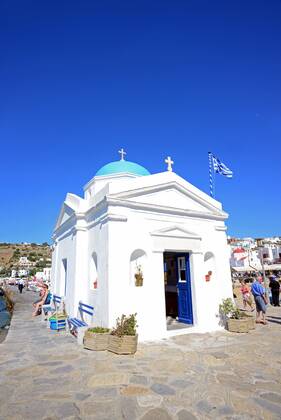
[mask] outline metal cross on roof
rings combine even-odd
[[[168,165],[168,166],[167,170],[172,172],[173,171],[172,166],[174,163],[174,162],[169,155],[165,160],[165,163],[169,164]]]
[[[123,148],[117,152],[120,154],[121,158],[120,160],[124,160],[124,156],[127,154],[124,150]]]

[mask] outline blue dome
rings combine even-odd
[[[119,160],[121,161],[116,161],[109,163],[104,166],[97,172],[95,176],[103,176],[112,174],[123,173],[129,173],[141,176],[150,175],[149,171],[148,171],[143,167],[140,165],[133,162],[128,161],[124,160]]]

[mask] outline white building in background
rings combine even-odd
[[[18,263],[18,264],[21,268],[28,267],[26,268],[34,266],[36,264],[33,262],[29,261],[27,257],[25,255],[24,257],[20,257]]]
[[[18,277],[24,276],[24,277],[29,275],[29,270],[25,269],[19,269],[17,275],[18,273]]]
[[[267,270],[271,270],[275,269],[278,270],[280,266],[276,266],[281,263],[281,242],[276,240],[276,238],[266,238],[257,240],[250,238],[237,239],[233,238],[229,238],[229,242],[231,249],[230,263],[231,267],[235,269],[238,268],[238,271],[251,271],[249,270],[258,271],[262,271],[262,262]]]
[[[101,168],[84,188],[84,198],[71,194],[67,194],[56,225],[53,237],[52,280],[54,292],[65,297],[68,314],[77,316],[78,301],[93,305],[95,313],[94,320],[95,325],[113,327],[117,317],[123,314],[137,313],[138,331],[141,340],[156,339],[176,334],[211,331],[219,329],[218,308],[223,298],[232,297],[232,290],[225,222],[228,216],[223,210],[220,203],[195,187],[172,171],[172,160],[167,158],[168,171],[151,175],[146,169],[135,163],[124,160],[124,154],[122,149],[120,161],[110,163]],[[137,283],[135,275],[140,272],[143,282]],[[172,325],[167,325],[167,319],[172,320]]]
[[[51,267],[47,267],[42,269],[44,271],[36,272],[35,276],[37,281],[51,282]]]
[[[29,270],[25,269],[21,269],[15,270],[17,269],[12,269],[11,272],[11,277],[14,278],[24,276],[22,277],[28,276],[29,272]]]

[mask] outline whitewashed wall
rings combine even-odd
[[[223,221],[213,219],[207,215],[201,217],[183,216],[159,213],[155,210],[136,209],[116,204],[104,205],[87,211],[87,201],[89,206],[95,197],[88,197],[88,201],[69,195],[72,201],[68,204],[77,208],[74,219],[69,210],[67,215],[61,215],[62,227],[57,228],[55,240],[57,244],[53,253],[52,272],[55,292],[63,296],[62,261],[65,257],[68,263],[66,305],[69,315],[76,315],[79,300],[94,306],[95,310],[94,325],[113,327],[117,318],[123,314],[137,313],[139,340],[153,340],[177,333],[166,330],[164,274],[163,265],[163,251],[190,252],[190,260],[194,326],[180,332],[195,332],[212,331],[220,328],[218,313],[218,307],[222,299],[233,295],[229,264],[229,252],[226,241],[225,226]],[[189,207],[196,211],[204,211],[204,204],[200,200],[205,200],[219,212],[222,206],[176,175],[164,173],[151,176],[155,185],[161,182],[161,204],[172,207],[179,204],[184,209]],[[135,250],[142,250],[146,253],[143,260],[144,282],[143,287],[134,287],[131,258]],[[105,188],[105,194],[117,193],[124,188],[125,192],[132,184],[139,188],[144,184],[149,187],[149,176],[142,179],[124,180],[124,185],[119,178],[117,186],[115,180]],[[163,191],[163,184],[169,181],[182,183],[182,188],[189,188],[198,198],[198,203],[185,198],[178,192],[174,193],[170,188],[166,195]],[[157,206],[157,194],[152,194],[146,201]],[[206,283],[205,276],[211,269],[213,273],[210,281]],[[96,256],[96,272],[92,264],[93,252]],[[97,276],[97,289],[93,288],[93,276]],[[144,199],[135,199],[137,205]],[[99,190],[100,199],[102,200],[102,190]]]

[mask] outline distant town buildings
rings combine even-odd
[[[281,270],[281,237],[275,237],[271,238],[260,238],[256,239],[252,238],[228,238],[228,242],[230,247],[230,264],[234,271],[259,271],[263,269],[268,270]]]
[[[35,274],[36,280],[39,281],[50,282],[51,280],[51,267],[47,267],[42,270],[44,271],[36,272]]]

